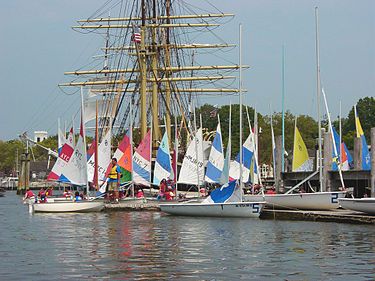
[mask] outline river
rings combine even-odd
[[[30,214],[15,192],[7,192],[5,197],[0,198],[0,215],[1,223],[0,246],[0,280],[7,280],[375,280],[375,245],[374,226],[331,223],[262,220],[256,219],[236,219],[173,217],[157,212],[110,212],[79,214]]]

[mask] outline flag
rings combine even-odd
[[[141,41],[141,34],[137,32],[135,32],[132,37],[132,41],[136,43],[140,43]]]

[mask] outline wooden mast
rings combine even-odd
[[[171,118],[170,114],[171,112],[171,102],[170,104],[171,98],[171,89],[170,85],[171,81],[168,80],[171,77],[171,72],[167,70],[165,73],[165,77],[168,81],[165,84],[165,88],[166,110],[166,125],[167,135],[170,136]],[[170,31],[169,27],[166,27],[165,56],[165,64],[166,68],[171,66],[170,57],[170,51],[169,47],[170,43]],[[171,1],[170,0],[166,0],[166,7],[167,25],[170,25],[171,21],[170,16]]]
[[[158,50],[156,46],[157,45],[156,38],[156,29],[152,29],[152,60],[151,65],[152,77],[155,79],[152,83],[152,118],[153,122],[151,126],[152,126],[153,132],[152,144],[151,148],[156,147],[157,143],[160,138],[159,122],[158,113],[159,113],[158,96]],[[156,0],[153,0],[153,23],[155,24],[157,23],[156,4]]]
[[[147,80],[146,51],[145,47],[146,17],[146,11],[145,0],[141,0],[142,18],[141,32],[140,53],[139,65],[140,71],[140,93],[141,115],[140,122],[141,124],[141,139],[143,139],[147,132]]]

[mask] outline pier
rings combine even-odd
[[[275,210],[264,208],[259,219],[270,220],[282,220],[305,221],[334,222],[340,223],[361,224],[375,224],[375,216],[367,215],[363,213],[347,210],[340,209],[336,210],[324,211],[288,210]],[[156,212],[160,211],[159,203],[167,203],[164,201],[151,200],[143,199],[131,199],[127,200],[122,200],[117,204],[105,204],[104,212],[125,211],[151,211]]]

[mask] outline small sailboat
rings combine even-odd
[[[375,215],[375,198],[359,198],[361,199],[355,198],[341,198],[340,200],[339,198],[339,203],[342,208],[361,212],[372,215]]]
[[[219,188],[215,189],[208,198],[201,202],[195,200],[174,204],[159,204],[161,211],[172,215],[189,216],[218,217],[235,217],[258,218],[260,215],[261,211],[265,204],[265,202],[242,202],[241,198],[242,196],[242,190],[237,181],[233,181]]]
[[[34,212],[58,213],[75,212],[98,212],[104,209],[104,205],[103,201],[80,201],[76,202],[70,201],[56,201],[51,200],[51,201],[44,203],[39,203],[30,205]]]

